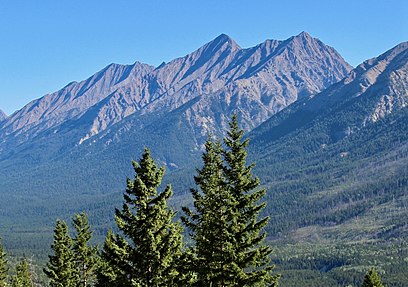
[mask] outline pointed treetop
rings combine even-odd
[[[384,286],[381,281],[381,279],[378,273],[375,268],[371,268],[367,273],[364,278],[363,285],[362,283],[361,287],[384,287]]]

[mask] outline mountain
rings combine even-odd
[[[32,102],[9,117],[0,126],[0,170],[2,165],[10,166],[17,162],[24,164],[35,164],[37,168],[40,163],[46,163],[71,152],[84,152],[77,146],[92,145],[102,140],[100,148],[104,148],[122,140],[123,133],[144,134],[142,140],[146,142],[155,142],[158,135],[150,131],[163,132],[163,124],[169,129],[168,133],[177,133],[182,129],[192,139],[188,149],[199,149],[209,133],[220,134],[225,129],[230,113],[239,112],[244,127],[247,131],[257,126],[274,114],[298,99],[314,94],[343,78],[351,68],[334,49],[326,45],[304,32],[284,41],[268,40],[252,48],[242,49],[229,37],[223,34],[190,54],[161,65],[157,68],[136,62],[132,65],[124,65],[112,64],[88,79],[78,83],[74,82],[60,90]],[[179,160],[175,165],[182,166],[183,162]],[[140,143],[137,148],[139,149],[146,143]],[[127,149],[119,144],[118,149]],[[93,152],[86,146],[87,153]],[[186,160],[191,155],[186,154]]]
[[[408,228],[403,218],[407,218],[408,178],[408,42],[404,42],[376,58],[371,59],[356,67],[347,77],[320,93],[300,100],[269,119],[249,134],[251,139],[252,157],[256,158],[258,175],[267,180],[270,216],[278,223],[272,227],[272,234],[284,234],[293,240],[328,241],[395,240],[403,240],[408,237]]]
[[[7,118],[7,116],[0,108],[0,121],[1,121]]]
[[[188,55],[154,67],[137,62],[132,65],[111,64],[86,80],[69,84],[60,90],[33,101],[3,121],[0,130],[0,176],[2,199],[0,206],[0,220],[7,230],[0,230],[0,234],[14,234],[13,239],[5,237],[5,244],[19,247],[26,238],[21,234],[37,234],[38,226],[52,226],[56,217],[70,216],[75,212],[86,210],[97,216],[100,223],[110,220],[111,209],[121,198],[127,176],[131,176],[131,159],[137,159],[144,146],[151,147],[154,157],[169,170],[167,179],[174,184],[177,203],[183,202],[192,178],[191,173],[199,160],[202,146],[209,133],[222,134],[232,113],[237,112],[246,131],[253,129],[274,114],[297,100],[317,93],[346,76],[351,68],[335,50],[304,32],[285,41],[268,40],[254,47],[243,49],[227,35],[221,35]],[[106,224],[101,224],[100,229],[106,228]]]

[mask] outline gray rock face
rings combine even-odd
[[[257,126],[271,116],[300,98],[315,94],[344,77],[351,68],[339,55],[335,50],[325,45],[304,32],[285,41],[268,40],[255,47],[237,51],[232,61],[222,73],[226,80],[222,87],[213,93],[203,93],[199,100],[186,112],[185,117],[195,126],[203,127],[200,134],[206,134],[215,130],[224,130],[228,121],[224,118],[219,118],[216,114],[228,116],[234,112],[238,112],[241,120],[241,124],[247,131]],[[214,109],[215,105],[219,109]]]
[[[0,159],[3,152],[13,147],[16,141],[20,144],[39,138],[48,138],[53,134],[69,133],[70,137],[62,142],[66,145],[80,145],[91,139],[98,140],[95,136],[119,123],[128,116],[137,117],[140,126],[147,125],[146,120],[172,112],[183,111],[179,116],[189,124],[199,145],[210,131],[217,133],[224,129],[231,113],[238,112],[243,127],[247,130],[254,128],[274,114],[298,99],[315,94],[346,76],[351,68],[334,49],[326,45],[304,32],[284,41],[268,40],[252,48],[242,49],[229,37],[223,34],[192,53],[155,68],[138,62],[132,65],[111,64],[85,81],[71,83],[59,91],[45,96],[30,103],[7,119],[0,130],[0,141],[4,142],[0,150]]]
[[[153,69],[153,67],[136,62],[134,65],[124,65],[112,64],[108,66],[88,79],[78,83],[72,82],[62,89],[56,92],[33,101],[9,117],[3,128],[2,132],[17,134],[26,133],[29,135],[34,135],[49,128],[57,126],[62,123],[85,113],[88,109],[104,100],[109,95],[124,86],[129,86],[129,89],[137,89],[142,83],[142,77]]]

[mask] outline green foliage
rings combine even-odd
[[[50,281],[50,286],[66,287],[73,286],[80,287],[93,286],[94,284],[98,262],[97,247],[88,245],[93,236],[88,222],[88,218],[85,213],[81,213],[74,216],[73,223],[76,233],[74,239],[70,236],[67,224],[61,220],[57,220],[54,232],[54,242],[51,247],[55,254],[49,256],[49,260],[44,271]]]
[[[73,224],[76,230],[76,235],[73,240],[73,244],[72,249],[73,249],[75,266],[76,275],[77,287],[83,287],[92,286],[96,275],[96,271],[98,264],[97,247],[89,246],[89,242],[92,237],[92,232],[89,225],[87,216],[84,212],[74,217]]]
[[[195,180],[201,191],[192,189],[195,211],[184,208],[187,217],[182,217],[183,221],[190,231],[195,244],[194,256],[191,261],[193,270],[197,273],[198,283],[202,286],[218,286],[218,282],[223,281],[224,276],[223,269],[225,257],[230,250],[228,250],[226,235],[227,221],[229,216],[226,203],[229,199],[229,195],[223,187],[222,170],[222,160],[220,154],[220,144],[207,141],[206,146],[206,151],[203,155],[204,166],[198,173]]]
[[[0,287],[4,287],[8,286],[7,283],[8,269],[8,265],[7,256],[5,252],[2,244],[0,240]]]
[[[192,189],[192,193],[194,200],[194,210],[184,208],[186,216],[182,218],[196,244],[194,248],[195,260],[194,269],[197,273],[197,286],[277,286],[278,276],[271,274],[273,267],[270,263],[271,248],[263,243],[266,234],[261,232],[268,222],[268,217],[258,220],[259,212],[266,206],[257,202],[265,195],[265,190],[255,190],[259,184],[259,179],[252,176],[252,165],[246,167],[246,160],[248,140],[242,141],[243,131],[239,129],[236,114],[231,122],[228,134],[224,141],[227,148],[223,149],[221,143],[208,140],[206,144],[206,151],[203,155],[203,166],[194,179],[200,190]]]
[[[384,286],[381,281],[380,275],[378,273],[375,268],[371,268],[367,273],[364,278],[364,281],[361,287],[384,287]]]
[[[32,287],[34,286],[30,276],[29,270],[29,266],[26,260],[24,259],[20,261],[20,262],[16,267],[16,273],[12,278],[12,287]]]
[[[167,207],[167,203],[172,194],[171,185],[167,186],[163,192],[157,194],[157,189],[160,185],[164,174],[164,168],[158,168],[151,156],[150,151],[146,148],[139,163],[133,162],[134,170],[136,174],[134,180],[128,179],[122,210],[116,210],[116,222],[118,227],[123,233],[130,243],[124,237],[109,232],[106,238],[102,254],[102,266],[98,281],[98,286],[177,286],[177,280],[179,276],[176,266],[176,262],[181,253],[182,240],[181,235],[181,227],[172,221],[176,213]]]
[[[44,271],[47,276],[50,280],[50,287],[69,287],[76,286],[76,274],[75,269],[74,254],[72,250],[73,243],[71,237],[69,236],[67,224],[63,221],[57,219],[56,226],[54,232],[54,241],[51,247],[55,255],[49,255],[49,260]]]

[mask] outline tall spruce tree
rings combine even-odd
[[[92,237],[92,232],[89,225],[87,216],[84,212],[76,215],[73,220],[73,224],[76,231],[76,234],[73,240],[73,245],[72,247],[74,255],[74,260],[77,284],[75,285],[78,287],[83,287],[92,286],[95,280],[97,265],[98,267],[97,247],[88,245]]]
[[[29,273],[29,267],[28,262],[24,259],[22,259],[16,266],[16,274],[13,276],[12,281],[12,287],[32,287],[34,286]]]
[[[72,250],[72,238],[69,236],[67,224],[63,221],[57,219],[56,226],[54,233],[54,241],[51,247],[55,255],[49,255],[49,261],[44,269],[44,272],[50,280],[50,287],[72,287],[76,286],[77,279],[75,269],[74,254]]]
[[[192,268],[197,274],[196,286],[222,286],[225,280],[224,265],[229,251],[228,241],[226,237],[229,236],[227,229],[231,214],[227,214],[232,210],[229,205],[233,204],[232,199],[226,191],[223,175],[223,164],[221,156],[221,146],[219,142],[213,142],[209,140],[205,143],[206,152],[203,154],[202,159],[204,164],[201,170],[197,170],[197,174],[194,178],[196,183],[201,189],[191,189],[192,194],[194,201],[194,211],[186,207],[182,208],[186,215],[181,218],[190,232],[191,237],[195,242],[193,263]]]
[[[2,244],[0,240],[0,287],[6,287],[8,286],[7,282],[8,272],[8,265],[7,256],[5,252]]]
[[[171,186],[167,186],[163,192],[157,194],[157,189],[160,185],[164,174],[164,169],[157,166],[151,156],[150,151],[146,148],[139,163],[133,162],[134,170],[136,174],[134,180],[128,179],[126,191],[124,195],[124,202],[122,210],[116,210],[116,219],[117,225],[126,238],[109,232],[105,242],[102,254],[102,267],[99,275],[98,286],[150,286],[176,286],[179,276],[175,263],[181,252],[182,241],[180,225],[172,221],[176,213],[168,208],[167,203],[172,194]]]
[[[224,140],[225,148],[218,142],[207,141],[206,150],[203,156],[203,168],[198,171],[195,181],[199,189],[191,189],[194,200],[194,210],[183,208],[186,216],[181,219],[189,229],[192,237],[195,241],[196,263],[194,267],[198,278],[196,286],[277,286],[279,276],[271,274],[274,266],[270,263],[269,255],[273,252],[270,247],[263,244],[266,235],[262,230],[268,222],[268,218],[258,219],[260,211],[265,207],[265,203],[258,203],[266,193],[263,189],[255,190],[259,185],[259,179],[252,176],[253,165],[246,166],[246,160],[248,140],[243,140],[243,132],[239,128],[236,114],[232,120],[227,136]]]
[[[223,151],[224,158],[226,163],[224,170],[228,192],[234,197],[235,203],[234,210],[237,217],[233,221],[232,231],[234,232],[233,248],[235,261],[234,268],[237,272],[234,279],[238,286],[277,286],[279,275],[272,275],[272,270],[274,266],[270,264],[270,255],[272,251],[271,247],[264,244],[266,233],[262,231],[269,221],[268,216],[258,220],[260,211],[266,206],[266,203],[258,203],[265,196],[266,190],[262,189],[256,190],[260,183],[259,178],[252,176],[253,164],[247,166],[246,162],[249,139],[243,140],[244,131],[239,128],[237,115],[235,113],[230,124],[230,128],[224,141],[227,148]]]
[[[362,283],[361,287],[384,287],[384,286],[378,273],[375,268],[371,268],[367,273],[364,278],[363,285]]]

